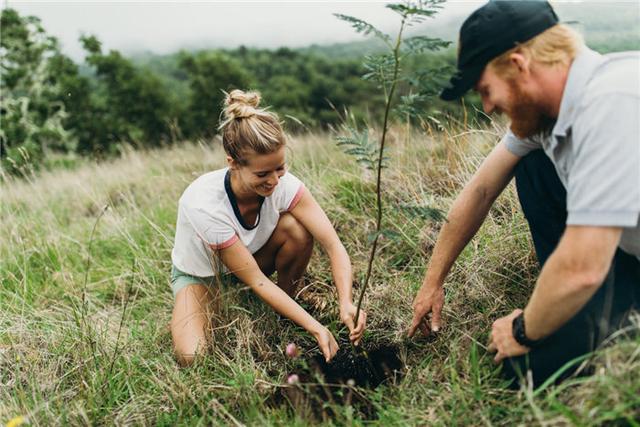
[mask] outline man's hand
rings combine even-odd
[[[350,332],[349,339],[357,346],[362,338],[365,328],[367,315],[365,311],[361,309],[359,313],[358,322],[357,327],[355,324],[355,319],[357,308],[350,302],[340,306],[340,317],[343,323],[348,327]]]
[[[444,291],[442,286],[438,285],[427,285],[425,282],[418,292],[413,303],[413,316],[412,323],[408,332],[408,337],[412,337],[419,327],[424,336],[428,336],[431,331],[438,332],[441,326],[441,314],[444,303]],[[431,323],[429,323],[427,316],[431,312]]]
[[[326,362],[329,362],[335,355],[338,351],[339,347],[335,339],[329,330],[325,327],[321,325],[313,334],[325,358]]]
[[[512,329],[513,319],[519,315],[524,310],[518,309],[513,311],[510,315],[497,319],[493,324],[489,340],[488,351],[491,352],[496,352],[494,360],[497,364],[508,357],[520,356],[529,352],[529,348],[521,345],[514,339]]]

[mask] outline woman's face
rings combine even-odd
[[[261,154],[251,151],[243,155],[246,165],[239,165],[231,159],[230,165],[237,177],[241,187],[239,190],[243,193],[254,193],[260,196],[266,197],[271,195],[278,184],[280,179],[286,172],[285,154],[286,150],[285,146],[281,146],[277,151],[267,154]]]

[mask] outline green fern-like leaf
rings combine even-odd
[[[439,38],[432,38],[425,36],[414,36],[404,40],[405,52],[408,53],[419,54],[423,53],[427,51],[435,51],[440,49],[449,47],[452,43],[450,41],[446,41]]]
[[[377,170],[378,154],[378,148],[375,141],[371,141],[369,138],[369,133],[367,129],[365,129],[361,132],[354,128],[350,127],[345,128],[347,135],[341,135],[336,137],[337,145],[343,147],[344,152],[349,155],[354,157],[358,163],[369,169],[374,171]]]
[[[346,22],[350,24],[357,32],[362,34],[366,36],[372,34],[383,41],[389,46],[390,42],[390,38],[388,35],[381,31],[371,24],[365,21],[348,15],[338,14],[334,14],[337,18]]]
[[[379,54],[375,55],[369,55],[365,56],[363,64],[366,72],[362,77],[366,80],[370,80],[376,82],[380,85],[386,85],[391,83],[392,77],[394,72],[395,60],[392,54]]]
[[[443,7],[441,6],[446,0],[430,0],[424,1],[420,0],[418,1],[407,1],[403,3],[388,4],[386,7],[394,11],[402,16],[408,26],[423,22],[425,19],[433,17]]]
[[[426,95],[417,93],[413,93],[408,95],[400,97],[400,101],[396,107],[394,108],[393,112],[396,117],[417,117],[421,115],[424,111],[423,105],[427,99]]]
[[[453,71],[451,66],[448,65],[444,66],[433,66],[424,68],[413,73],[413,75],[407,77],[406,82],[413,87],[417,93],[427,97],[437,95],[445,84],[446,85],[448,77]]]

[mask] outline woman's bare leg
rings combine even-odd
[[[193,364],[197,354],[202,353],[210,343],[210,327],[213,310],[219,299],[219,291],[200,284],[193,284],[181,289],[176,296],[171,325],[171,329],[175,353],[178,361],[183,367]],[[311,257],[313,246],[313,239],[309,232],[289,213],[285,213],[280,216],[278,224],[268,241],[254,256],[259,266],[266,275],[271,275],[274,271],[278,271],[278,285],[291,296],[295,294],[298,282],[304,273]]]
[[[201,284],[192,284],[181,289],[176,296],[171,325],[172,338],[176,357],[181,366],[190,366],[194,362],[196,355],[205,351],[209,343],[211,335],[211,322],[212,312],[219,297],[219,291],[207,287]]]
[[[295,217],[289,213],[285,213],[280,216],[278,224],[268,241],[254,256],[259,266],[266,275],[271,275],[274,271],[278,271],[278,285],[291,296],[295,294],[298,283],[305,271],[310,259],[313,248],[313,238],[303,225],[299,223]]]

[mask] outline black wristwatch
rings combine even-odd
[[[533,340],[529,339],[526,335],[524,316],[524,312],[523,312],[513,319],[512,326],[512,333],[515,340],[520,344],[524,346],[529,348],[533,348],[537,346],[542,340]]]

